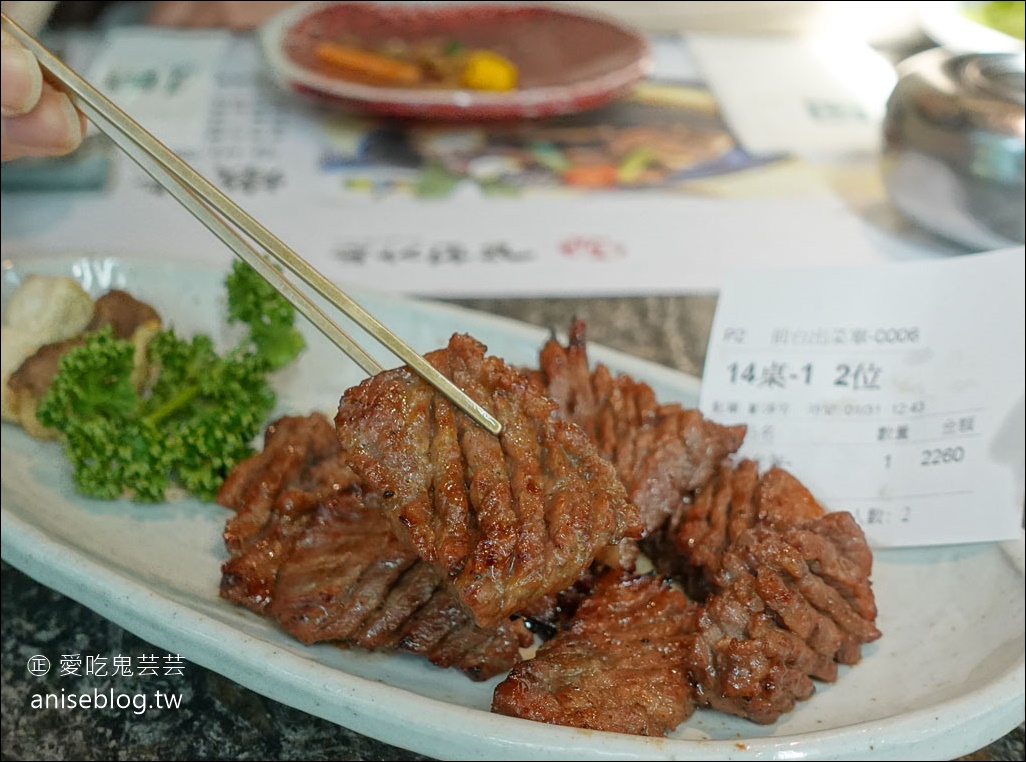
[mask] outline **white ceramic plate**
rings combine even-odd
[[[80,499],[73,493],[67,468],[55,444],[32,441],[16,427],[2,425],[2,555],[6,561],[147,640],[274,699],[381,740],[431,756],[456,759],[889,759],[952,758],[978,749],[1017,726],[1024,714],[1024,544],[1018,542],[878,552],[873,577],[883,638],[864,649],[864,659],[774,725],[765,727],[710,711],[699,711],[667,740],[549,726],[488,713],[495,680],[476,684],[454,670],[441,670],[416,657],[345,651],[326,645],[304,647],[262,619],[218,598],[219,567],[225,556],[220,536],[228,512],[218,506],[193,502],[148,507]],[[33,271],[73,272],[97,292],[111,283],[127,287],[174,319],[181,331],[200,329],[224,337],[220,314],[221,274],[201,267],[108,260],[32,260]],[[470,332],[513,363],[535,363],[544,330],[440,305],[359,294],[364,305],[421,351],[441,346],[453,331]],[[281,378],[282,411],[332,410],[343,387],[360,379],[360,374],[318,335],[310,335],[310,347],[298,364]],[[651,383],[663,400],[696,403],[696,380],[622,354],[591,347],[592,358]],[[17,264],[5,263],[4,295],[21,275]]]

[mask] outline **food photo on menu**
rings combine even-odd
[[[1024,309],[1022,3],[898,3],[884,14],[855,3],[4,3],[2,503],[4,758],[695,759],[1021,759],[1024,703]]]

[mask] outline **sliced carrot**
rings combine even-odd
[[[335,43],[321,42],[314,49],[315,56],[323,62],[343,70],[389,84],[407,86],[415,85],[421,82],[421,69],[416,65],[387,56]]]
[[[562,178],[566,185],[597,188],[604,187],[611,187],[617,185],[617,169],[616,165],[598,164],[592,165],[585,164],[571,166],[563,171]]]

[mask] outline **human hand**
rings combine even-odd
[[[194,2],[186,0],[170,0],[153,3],[149,18],[150,23],[162,26],[194,28],[221,27],[236,30],[250,30],[259,26],[273,14],[294,3],[290,2],[246,2],[242,1]]]
[[[0,157],[3,161],[29,156],[54,156],[69,153],[81,144],[86,128],[85,118],[73,105],[67,96],[43,80],[42,73],[36,58],[6,31],[0,31],[0,105],[2,112],[0,136]]]

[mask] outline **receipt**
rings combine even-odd
[[[749,429],[739,455],[786,468],[804,482],[828,509],[853,513],[874,547],[981,542],[1017,538],[1022,526],[1024,463],[1024,258],[1023,248],[939,260],[854,267],[739,272],[725,283],[717,304],[704,371],[700,405],[703,414],[724,424],[745,423]]]

